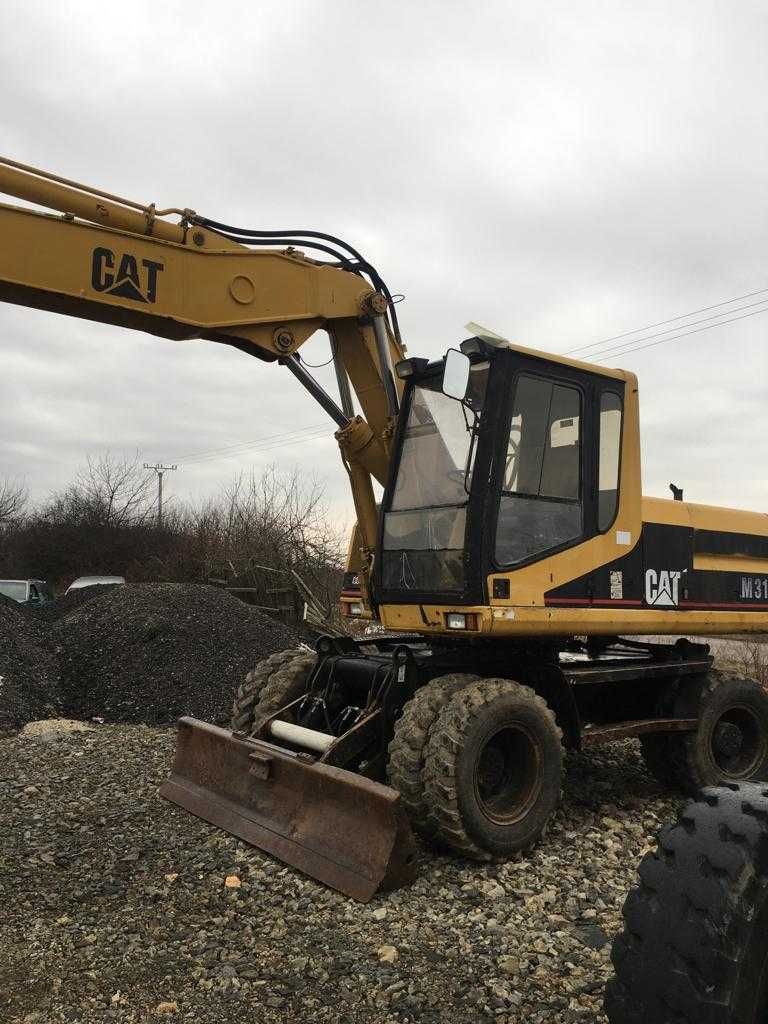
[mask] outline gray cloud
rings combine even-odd
[[[411,352],[434,356],[463,337],[463,323],[475,319],[524,344],[560,351],[768,285],[765,200],[768,14],[764,4],[684,0],[678,3],[458,3],[288,2],[134,5],[129,10],[79,1],[61,5],[27,0],[0,8],[0,137],[6,154],[144,201],[186,206],[247,226],[311,226],[348,237],[374,259],[394,289],[408,296],[399,310]],[[323,423],[323,415],[281,370],[211,344],[167,342],[100,325],[0,305],[0,475],[24,476],[36,497],[66,482],[86,454],[107,447],[162,460]],[[766,508],[766,314],[662,346],[606,360],[638,372],[641,385],[645,492],[663,494],[672,479],[694,500]],[[186,465],[168,484],[182,498],[212,492],[236,470],[275,461],[324,478],[337,515],[352,516],[329,425],[328,439]],[[328,349],[320,339],[306,347],[307,359],[321,363]]]

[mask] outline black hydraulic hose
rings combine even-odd
[[[387,300],[393,329],[397,342],[401,343],[399,323],[391,292],[376,268],[365,260],[358,250],[340,238],[323,232],[296,230],[264,230],[239,228],[199,216],[197,223],[223,234],[231,240],[250,245],[283,245],[306,246],[328,253],[345,265],[353,266],[346,256],[318,243],[304,240],[308,239],[321,239],[346,250],[359,264],[359,269],[369,275],[375,288],[381,291]]]
[[[276,239],[286,237],[317,238],[345,249],[356,259],[362,263],[366,262],[360,253],[353,247],[340,238],[321,232],[289,229],[268,231],[257,229],[249,229],[239,228],[204,218],[200,218],[200,222],[213,229],[229,232],[237,235]]]
[[[248,245],[257,246],[273,247],[277,245],[290,246],[302,246],[322,251],[330,255],[345,267],[352,267],[353,264],[349,257],[327,246],[314,242],[306,242],[295,238],[281,237],[269,240],[265,239],[236,236],[220,230],[219,233],[233,241]]]

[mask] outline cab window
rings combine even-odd
[[[502,565],[515,564],[579,538],[583,531],[583,513],[581,495],[581,434],[582,412],[581,394],[576,388],[533,376],[521,375],[517,380],[514,392],[510,432],[504,467],[495,545],[496,562]]]
[[[600,413],[600,437],[598,499],[598,530],[603,533],[613,524],[618,508],[619,486],[620,451],[622,423],[622,399],[617,393],[605,391],[601,396]]]

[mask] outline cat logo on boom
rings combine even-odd
[[[93,250],[91,283],[95,291],[142,303],[154,303],[156,299],[158,274],[164,269],[164,264],[158,261],[138,258],[130,253],[125,253],[119,256],[107,248],[98,247]]]

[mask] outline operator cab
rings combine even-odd
[[[412,358],[398,365],[398,373],[406,382],[392,471],[382,506],[380,550],[374,581],[377,602],[488,604],[486,580],[491,573],[512,571],[579,544],[612,527],[618,510],[620,453],[625,382],[566,360],[552,359],[496,339],[472,337],[437,363]]]

